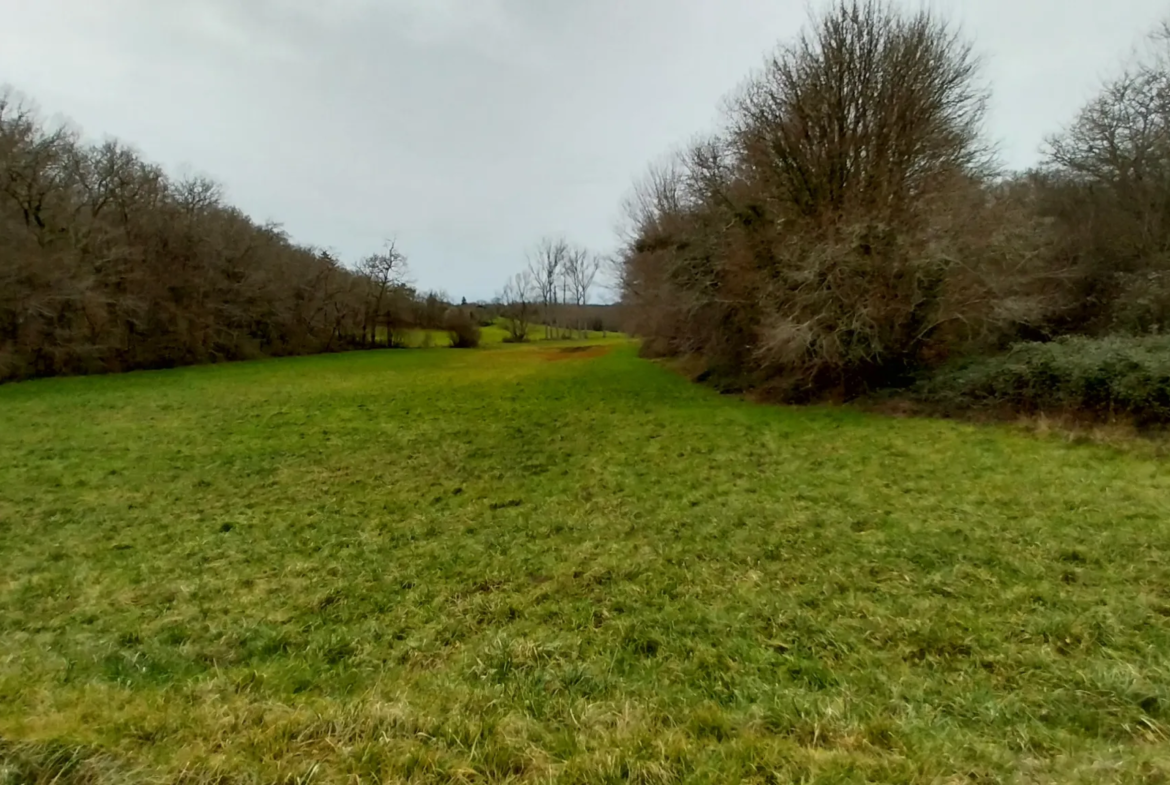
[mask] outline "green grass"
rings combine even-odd
[[[1170,773],[1170,484],[1164,463],[1141,454],[941,421],[885,419],[845,409],[764,407],[718,396],[636,356],[626,344],[601,357],[540,345],[473,351],[374,352],[17,384],[0,388],[0,783],[505,782],[1163,782]]]

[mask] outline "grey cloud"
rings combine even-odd
[[[172,169],[185,165],[220,179],[232,200],[258,218],[279,220],[298,240],[332,248],[351,261],[393,233],[410,253],[418,284],[472,297],[490,296],[540,234],[562,232],[602,250],[611,245],[621,197],[648,162],[717,124],[719,101],[749,73],[776,42],[794,34],[806,18],[805,0],[581,0],[169,0],[0,0],[0,78],[35,97],[47,111],[71,116],[91,135],[116,134]],[[985,55],[994,98],[990,129],[1009,165],[1033,164],[1043,137],[1061,126],[1167,9],[1161,0],[981,0],[934,0],[928,4],[961,23]]]

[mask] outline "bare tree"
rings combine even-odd
[[[941,333],[954,323],[990,318],[993,312],[955,289],[977,289],[968,272],[981,270],[996,254],[1022,251],[992,234],[974,235],[994,197],[986,188],[993,166],[981,129],[987,98],[972,49],[948,25],[927,12],[903,13],[878,0],[839,0],[792,43],[782,47],[731,103],[729,125],[722,135],[706,139],[652,171],[627,204],[629,226],[622,273],[624,300],[636,312],[635,329],[647,337],[646,350],[702,354],[726,373],[785,378],[801,396],[839,389],[848,394],[898,377],[925,360]],[[961,221],[964,209],[979,213]]]
[[[602,259],[581,246],[572,246],[566,256],[562,271],[563,281],[563,290],[562,303],[574,305],[573,319],[577,330],[585,336],[587,328],[585,321],[584,309],[588,304],[589,297],[602,265]]]
[[[366,302],[365,318],[363,324],[363,343],[370,345],[377,345],[378,341],[377,333],[380,326],[387,330],[387,346],[392,342],[395,313],[386,306],[391,302],[393,290],[406,285],[408,278],[407,258],[397,248],[396,241],[390,240],[381,252],[369,255],[358,264],[358,272],[366,278],[370,284]]]
[[[531,324],[536,315],[536,309],[533,279],[530,271],[524,270],[507,281],[499,298],[500,314],[503,324],[509,335],[509,342],[522,343],[528,341]]]
[[[1060,223],[1064,240],[1063,252],[1076,263],[1079,272],[1078,295],[1071,318],[1092,330],[1161,331],[1170,328],[1170,38],[1164,26],[1152,37],[1150,49],[1104,86],[1099,94],[1086,105],[1068,128],[1049,139],[1043,180],[1044,211]]]
[[[903,15],[881,0],[840,0],[833,9],[813,20],[812,28],[769,60],[763,75],[751,82],[734,108],[733,138],[742,155],[759,165],[766,183],[802,214],[811,216],[851,209],[893,206],[893,212],[909,209],[915,200],[945,185],[956,173],[983,174],[988,171],[989,149],[982,136],[987,100],[971,45],[928,11]]]
[[[570,251],[567,241],[562,238],[543,238],[530,254],[528,270],[543,309],[542,313],[546,339],[554,338],[556,325],[555,309],[558,302],[563,268]]]

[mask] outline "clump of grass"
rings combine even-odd
[[[719,396],[621,348],[608,354],[551,352],[540,344],[472,352],[377,352],[224,365],[113,377],[48,380],[0,388],[0,740],[0,782],[113,783],[210,782],[885,782],[1012,781],[1021,772],[1038,782],[1154,781],[1170,772],[1170,480],[1154,457],[1030,437],[1006,428],[870,416],[840,408],[770,408]]]
[[[141,777],[141,773],[130,772],[107,755],[84,747],[69,747],[56,742],[34,743],[13,743],[0,738],[0,783],[27,785],[55,785],[59,783],[99,783],[132,781]]]

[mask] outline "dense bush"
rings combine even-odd
[[[468,311],[462,308],[451,308],[444,317],[444,328],[448,333],[451,347],[465,349],[476,348],[480,345],[481,337],[481,330],[477,322]]]
[[[920,400],[954,411],[988,408],[1035,413],[1085,413],[1100,419],[1129,418],[1140,424],[1170,423],[1170,336],[1096,338],[1069,337],[1046,343],[1020,343],[1003,355],[972,360],[940,371],[914,389]]]

